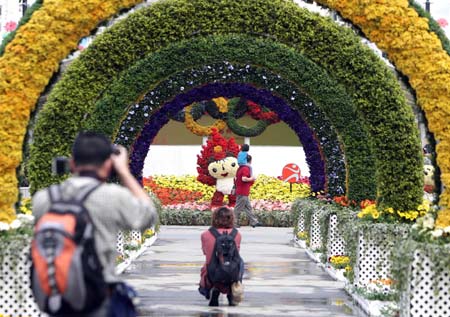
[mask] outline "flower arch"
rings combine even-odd
[[[41,10],[47,14],[48,19],[37,11],[28,24],[21,28],[0,61],[0,102],[4,107],[0,129],[2,143],[0,170],[0,178],[6,185],[1,197],[1,221],[12,215],[11,206],[17,194],[15,170],[20,161],[23,137],[29,117],[38,96],[42,92],[60,60],[75,46],[77,40],[97,23],[120,7],[131,5],[133,1],[110,1],[106,4],[99,1],[81,1],[68,5],[75,16],[85,16],[71,23],[64,20],[61,14],[61,7],[57,8],[56,4],[66,5],[64,1],[50,0],[45,2]],[[357,40],[351,40],[348,32],[340,31],[330,23],[321,22],[319,18],[306,14],[292,3],[285,1],[259,1],[226,1],[232,9],[253,16],[255,7],[266,14],[257,20],[236,18],[227,28],[227,32],[240,31],[232,27],[245,25],[247,31],[259,34],[269,34],[301,51],[308,43],[308,39],[300,38],[302,28],[311,27],[321,34],[317,40],[336,44],[336,53],[328,51],[325,56],[316,50],[306,51],[314,61],[329,71],[346,85],[346,89],[360,102],[357,106],[365,119],[372,138],[374,148],[386,150],[377,152],[377,181],[390,180],[388,172],[383,169],[384,163],[398,157],[398,151],[411,151],[405,155],[410,158],[411,173],[401,172],[412,176],[408,180],[406,175],[390,171],[396,177],[401,176],[406,185],[400,186],[401,190],[413,186],[412,204],[417,200],[420,186],[420,167],[417,138],[414,128],[412,117],[402,103],[401,92],[391,82],[385,85],[395,102],[388,104],[390,108],[382,111],[394,111],[401,120],[390,122],[388,117],[379,122],[392,133],[395,126],[403,132],[404,137],[384,145],[377,141],[377,128],[371,124],[380,118],[371,117],[373,108],[368,113],[371,97],[375,102],[378,97],[375,87],[365,80],[371,76],[365,71],[357,90],[348,80],[348,70],[331,62],[339,52],[345,57],[356,53],[340,49],[339,42],[347,48],[353,47]],[[448,119],[447,102],[449,95],[446,85],[448,72],[442,65],[448,61],[449,56],[441,54],[442,48],[433,43],[432,50],[439,58],[439,63],[425,74],[439,83],[434,96],[443,96],[430,98],[420,87],[427,88],[429,78],[414,76],[398,65],[413,65],[414,59],[403,52],[395,55],[396,45],[394,40],[384,43],[382,37],[378,38],[373,31],[371,39],[388,52],[400,70],[410,77],[422,105],[431,104],[430,108],[423,106],[430,126],[438,141],[438,164],[442,171],[443,184],[449,184],[450,167],[444,156],[450,152],[448,128],[439,128],[439,120]],[[160,10],[162,23],[153,29],[162,29],[168,25],[168,21],[173,23],[177,15],[182,12],[184,16],[194,10],[200,18],[217,18],[214,14],[221,10],[225,0],[210,5],[198,0],[189,2],[177,1],[155,5],[143,11],[150,13],[154,10]],[[320,1],[335,9],[356,8],[359,15],[347,14],[356,25],[365,24],[359,17],[364,16],[366,9],[379,4],[374,1]],[[380,187],[381,202],[390,205],[401,205],[402,194],[395,200],[397,192],[388,182],[385,189]],[[382,17],[393,17],[393,10],[388,10],[369,22],[375,32],[384,34],[383,28],[377,24]],[[65,27],[53,23],[48,31],[55,35],[56,41],[39,36],[47,25],[49,20],[64,21]],[[435,42],[426,26],[419,19],[412,21],[422,36]],[[149,48],[178,39],[172,35],[164,40],[155,38]],[[197,34],[198,22],[183,30],[179,29],[180,34]],[[408,17],[407,2],[399,0],[397,8],[402,8],[401,17]],[[401,24],[395,29],[396,35],[410,36],[405,25]],[[105,65],[105,68],[112,66],[106,73],[110,77],[124,66],[118,65]],[[447,190],[441,195],[441,205],[446,208],[450,196]],[[146,23],[142,13],[129,20],[130,23]],[[362,72],[365,65],[356,59],[352,63],[351,67]],[[96,42],[98,48],[111,39],[112,32]],[[48,55],[48,43],[58,48],[54,55]],[[36,42],[36,35],[43,41],[38,40],[41,50],[30,44]],[[424,54],[418,59],[432,62],[431,57]],[[65,138],[73,136],[75,131],[68,129]],[[37,68],[44,72],[38,76],[32,72]],[[63,46],[58,43],[64,36],[67,40]],[[118,47],[107,53],[115,54],[122,47]],[[284,20],[286,24],[281,23],[273,24],[273,20]],[[225,32],[225,30],[205,30],[205,32]],[[377,104],[386,103],[386,98],[381,98]],[[138,56],[129,56],[127,62]],[[104,88],[100,82],[97,91]],[[368,53],[359,50],[366,58]],[[399,186],[397,182],[393,181],[393,186]],[[306,23],[297,24],[299,19]],[[81,31],[75,30],[82,25]],[[273,19],[274,14],[280,19]],[[413,43],[417,43],[415,35]],[[441,214],[447,214],[445,209]]]
[[[352,32],[336,25],[330,20],[311,13],[292,3],[282,0],[235,1],[225,0],[212,3],[204,0],[189,1],[173,0],[168,2],[158,2],[131,15],[100,36],[73,64],[62,80],[53,91],[40,117],[35,130],[30,169],[44,171],[44,167],[58,151],[69,152],[71,138],[66,134],[68,122],[75,120],[77,125],[82,121],[80,115],[90,112],[96,99],[106,90],[114,77],[145,55],[160,49],[177,40],[191,40],[198,35],[197,29],[202,30],[203,35],[210,34],[249,33],[253,36],[272,34],[275,41],[287,43],[295,50],[302,53],[325,70],[344,86],[348,94],[352,95],[358,114],[364,121],[364,127],[369,133],[368,144],[372,147],[376,169],[375,175],[377,184],[378,201],[381,205],[394,206],[399,209],[415,208],[422,199],[422,163],[419,138],[412,113],[396,80],[383,62],[369,49],[362,45],[359,38]],[[66,123],[62,129],[48,121],[55,113]],[[54,145],[53,149],[45,145],[49,137]],[[244,20],[249,25],[244,31],[242,25]],[[69,130],[76,132],[80,127],[75,127]],[[92,74],[86,76],[86,70],[91,70]],[[77,91],[72,96],[66,91]],[[48,177],[47,182],[57,181]],[[271,12],[269,16],[260,13]],[[61,106],[67,111],[61,112]],[[173,72],[178,71],[174,65]]]
[[[342,195],[345,191],[354,199],[375,198],[375,187],[373,154],[367,142],[368,134],[362,127],[363,123],[351,105],[352,100],[339,85],[315,64],[288,47],[268,40],[233,35],[199,38],[173,44],[144,58],[124,72],[109,86],[109,90],[98,100],[86,126],[109,135],[116,135],[118,142],[123,142],[123,138],[127,137],[126,145],[130,145],[144,126],[142,122],[166,100],[171,100],[189,88],[206,84],[210,82],[241,82],[269,90],[274,94],[283,98],[300,114],[315,131],[327,164],[327,181],[329,193],[333,195]],[[253,52],[251,57],[239,52],[241,45]],[[348,177],[346,177],[344,163],[339,142],[345,155]],[[177,63],[176,68],[183,70],[174,74],[169,69]],[[235,62],[214,63],[221,59],[230,60]],[[275,73],[262,68],[272,68]],[[37,177],[41,177],[44,173],[40,171]],[[145,108],[144,114],[137,114]],[[304,88],[302,83],[309,83]],[[149,91],[146,87],[153,87]],[[160,73],[157,77],[154,72]],[[200,64],[204,66],[194,67]]]

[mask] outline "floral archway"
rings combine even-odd
[[[149,38],[145,47],[151,51],[168,42],[197,34],[195,28],[201,29],[203,33],[242,32],[241,25],[246,25],[248,33],[272,34],[276,39],[302,51],[311,39],[302,36],[302,30],[310,27],[317,39],[325,43],[334,43],[335,51],[304,50],[305,54],[343,83],[356,101],[356,107],[365,121],[376,156],[379,203],[401,208],[405,196],[412,205],[417,203],[421,195],[420,148],[411,115],[394,80],[369,51],[363,49],[349,31],[342,30],[328,20],[317,17],[302,10],[292,3],[284,1],[225,1],[209,4],[199,0],[186,3],[182,1],[158,3],[135,14],[100,38],[93,46],[91,55],[87,52],[83,57],[88,59],[114,42],[115,36],[131,39],[139,37],[139,33],[130,34],[124,31],[147,26],[158,25],[158,30],[177,28],[179,37],[174,36]],[[2,115],[5,120],[1,120],[2,145],[1,176],[6,188],[2,193],[2,218],[8,220],[12,213],[11,206],[16,199],[16,186],[15,169],[21,160],[21,145],[30,113],[60,60],[73,48],[80,37],[94,27],[96,23],[119,9],[134,4],[130,1],[111,1],[106,4],[95,1],[81,1],[76,4],[56,1],[47,1],[19,31],[0,61],[0,103],[5,106]],[[449,59],[432,35],[424,36],[431,39],[433,50],[442,62],[433,65],[427,76],[431,74],[444,94],[435,94],[437,99],[427,99],[427,95],[419,88],[428,84],[407,70],[414,57],[396,52],[396,41],[383,41],[383,34],[390,34],[378,25],[381,16],[392,17],[389,10],[378,15],[378,21],[367,22],[373,30],[371,39],[393,56],[398,68],[411,78],[421,104],[433,104],[432,109],[424,107],[431,130],[440,142],[438,146],[438,164],[442,171],[443,184],[448,184],[449,166],[441,153],[448,153],[448,127],[441,128],[438,123],[449,116],[445,114],[447,93],[444,79],[449,74],[441,66]],[[96,86],[91,89],[90,96],[94,98],[95,92],[103,89],[107,79],[140,56],[128,55],[118,63],[103,65],[105,73],[96,79]],[[360,16],[347,13],[356,25],[366,25],[359,17],[364,16],[364,11],[376,4],[359,1],[329,1],[327,5],[341,9],[358,7]],[[360,72],[367,66],[367,59],[374,64],[372,78],[388,78],[382,83],[389,93],[381,96],[376,88],[381,83],[375,84],[368,71],[357,78],[356,70]],[[252,19],[235,18],[230,26],[219,21],[226,18],[222,8],[231,4],[234,8],[229,12],[243,12]],[[196,11],[196,20],[184,29],[176,18],[180,15],[189,16],[190,11]],[[200,28],[203,18],[211,22],[211,17],[224,27],[212,30]],[[406,17],[413,11],[404,0],[396,3],[397,12]],[[431,34],[422,19],[412,20],[421,35]],[[335,60],[351,57],[356,51],[365,58],[352,58],[351,67]],[[399,161],[399,153],[405,157],[404,164],[387,168],[394,159]],[[62,138],[70,139],[77,130],[69,127]],[[448,203],[448,194],[445,190],[441,197],[441,204],[444,208]],[[117,55],[122,47],[111,47],[106,54]],[[405,27],[401,25],[394,31],[409,36]],[[141,54],[147,50],[138,50],[131,41],[124,43]],[[254,8],[270,14],[255,17]],[[65,21],[64,16],[74,13],[73,23]],[[36,166],[47,160],[51,153],[42,156],[41,163],[35,162]],[[158,10],[160,20],[148,17]],[[61,84],[54,91],[55,96],[65,88]],[[388,133],[380,133],[380,125],[374,126],[377,121]],[[48,20],[61,22],[52,24],[53,28],[48,28]],[[48,55],[49,45],[58,48]],[[51,108],[56,101],[55,97],[45,108]],[[43,132],[47,127],[51,135],[52,127],[40,125]],[[67,76],[78,71],[75,64]],[[286,23],[273,24],[273,20],[286,21]],[[74,80],[74,87],[84,89]],[[397,116],[393,118],[387,112],[395,112]],[[428,60],[429,56],[423,55],[420,59]],[[67,147],[62,144],[61,150],[67,151]],[[351,47],[357,51],[340,49]],[[49,32],[42,36],[44,28]],[[64,45],[59,45],[65,36]],[[78,94],[77,89],[69,93]],[[35,73],[36,68],[40,70],[40,74]]]

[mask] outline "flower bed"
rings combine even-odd
[[[168,208],[164,208],[161,215],[161,224],[166,225],[207,226],[211,226],[211,210],[174,209]],[[289,227],[293,226],[293,220],[289,211],[281,210],[275,210],[271,211],[265,210],[254,210],[253,212],[263,226],[276,227]],[[245,214],[241,212],[240,225],[244,226],[249,225],[249,221]]]
[[[215,193],[215,187],[205,185],[196,180],[196,176],[164,176],[160,175],[142,179],[144,186],[155,194],[166,208],[174,209],[208,210],[212,195]],[[299,197],[306,197],[310,195],[310,188],[308,184],[308,180],[304,179],[305,183],[299,183],[293,184],[293,190],[291,193],[289,183],[284,182],[275,177],[263,175],[259,175],[251,189],[250,195],[253,208],[260,210],[290,210],[293,201]]]

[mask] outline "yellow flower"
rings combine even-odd
[[[418,102],[426,115],[429,130],[433,133],[436,140],[437,163],[441,171],[441,181],[446,186],[439,199],[441,208],[436,223],[437,227],[444,228],[450,225],[450,135],[449,131],[450,113],[450,57],[442,47],[442,44],[434,33],[430,31],[427,19],[418,16],[417,12],[409,6],[408,0],[391,0],[387,1],[373,0],[316,0],[320,3],[340,12],[343,17],[350,20],[360,28],[368,38],[387,54],[390,60],[402,74],[406,75],[416,94]],[[406,214],[402,212],[402,216],[410,220],[415,217],[415,213]],[[419,210],[419,214],[426,214],[425,210]]]
[[[0,182],[2,186],[2,192],[0,196],[0,221],[10,222],[14,216],[13,206],[18,195],[16,169],[22,159],[22,146],[30,115],[33,111],[37,100],[46,87],[54,72],[58,69],[60,61],[76,48],[80,38],[87,35],[101,22],[124,8],[140,3],[140,0],[112,0],[108,1],[92,0],[66,1],[56,0],[46,0],[40,9],[34,12],[29,22],[19,29],[13,41],[7,45],[4,55],[0,59],[0,103],[3,115],[0,121]]]

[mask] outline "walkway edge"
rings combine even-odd
[[[134,251],[130,254],[130,257],[123,262],[117,265],[115,271],[116,274],[119,275],[123,273],[131,264],[131,263],[144,253],[147,249],[151,247],[156,241],[158,237],[158,233],[155,233],[153,236],[145,240],[144,242],[138,250]]]

